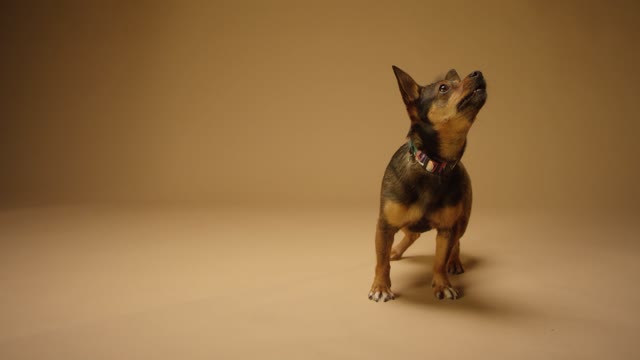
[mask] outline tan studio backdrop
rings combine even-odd
[[[640,1],[162,1],[41,1],[2,1],[0,8],[0,359],[448,359],[638,359],[640,246],[639,167]],[[403,143],[410,124],[391,68],[395,64],[425,85],[455,67],[462,76],[481,69],[487,79],[489,97],[470,132],[464,162],[472,178],[475,204],[470,224],[460,244],[465,273],[450,277],[461,298],[454,301],[436,301],[431,287],[434,247],[433,232],[424,235],[392,266],[391,277],[396,300],[383,304],[367,300],[375,265],[374,236],[381,177],[392,154]]]
[[[3,206],[96,202],[177,202],[266,207],[313,207],[376,206],[381,175],[392,153],[403,141],[409,125],[390,66],[395,63],[424,85],[454,66],[462,74],[481,69],[488,80],[489,99],[471,132],[465,162],[472,176],[477,208],[634,208],[639,201],[637,156],[640,124],[636,113],[640,72],[638,5],[634,1],[593,2],[578,1],[364,2],[243,2],[64,2],[18,2],[2,5],[2,115],[0,121],[0,197]]]

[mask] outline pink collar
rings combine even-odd
[[[441,175],[445,172],[451,171],[457,165],[458,161],[448,162],[440,162],[436,161],[431,158],[425,153],[417,149],[411,140],[409,140],[409,151],[415,159],[426,171],[437,175]]]

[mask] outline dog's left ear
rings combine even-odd
[[[461,80],[456,70],[454,69],[450,69],[446,75],[445,80],[450,81],[459,81]]]

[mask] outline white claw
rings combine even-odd
[[[446,287],[439,291],[441,292],[435,293],[436,298],[441,299],[450,299],[455,300],[458,298],[458,294],[456,290],[454,288],[450,287]]]
[[[446,288],[445,291],[445,296],[449,299],[453,299],[453,300],[457,299],[458,294],[457,293],[455,289],[451,288]]]
[[[456,299],[456,294],[455,290],[451,288],[447,288],[446,290],[447,294],[447,298],[452,299]]]
[[[368,294],[369,299],[378,302],[381,300],[384,302],[395,299],[395,295],[390,291],[377,291],[373,292],[373,291]]]

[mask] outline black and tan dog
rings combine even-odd
[[[420,233],[433,229],[437,229],[435,258],[432,285],[434,294],[438,299],[447,298],[456,299],[458,294],[449,281],[447,273],[458,274],[464,271],[459,257],[460,249],[459,241],[466,229],[470,216],[472,197],[470,179],[460,160],[465,150],[467,134],[477,115],[487,98],[486,83],[482,73],[476,70],[461,80],[456,71],[451,69],[444,79],[426,86],[419,86],[405,71],[393,66],[403,100],[406,106],[411,123],[407,142],[396,151],[386,169],[382,183],[380,209],[375,238],[377,261],[374,280],[369,295],[369,299],[386,301],[394,299],[390,278],[390,260],[398,260],[411,244],[419,237]],[[392,249],[394,236],[401,229],[405,235],[402,241]]]

